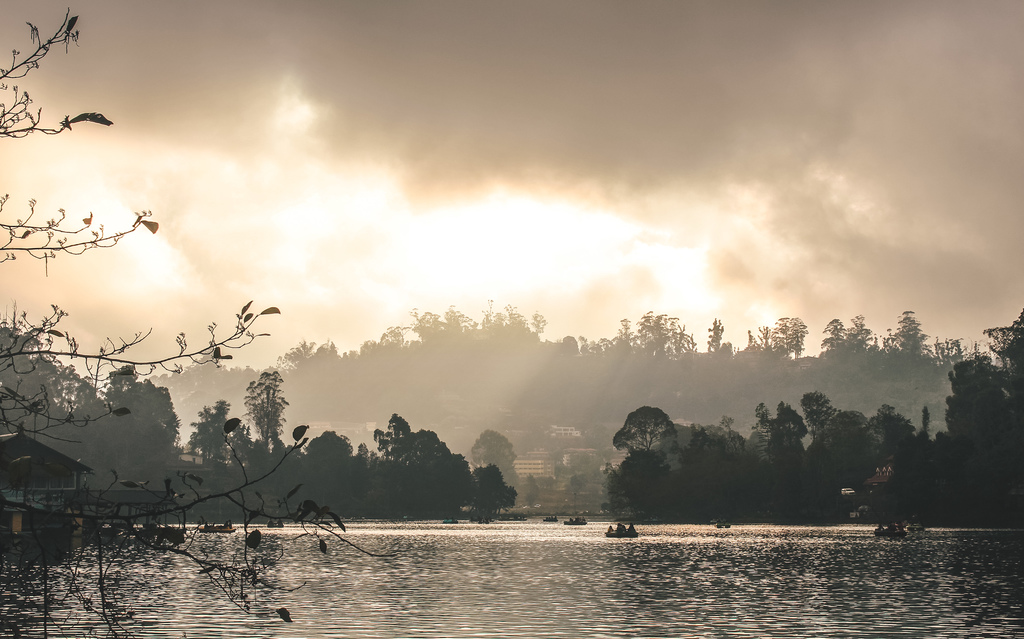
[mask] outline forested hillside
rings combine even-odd
[[[438,432],[455,450],[466,452],[479,431],[489,428],[516,433],[523,440],[555,423],[609,436],[631,410],[643,404],[660,406],[677,422],[717,423],[724,414],[734,418],[737,430],[747,434],[755,423],[754,408],[760,403],[797,402],[806,392],[821,391],[837,405],[869,414],[885,403],[908,415],[919,415],[923,406],[941,417],[949,390],[948,373],[965,352],[960,339],[931,339],[911,311],[897,318],[896,328],[879,334],[867,327],[862,316],[845,323],[837,319],[815,335],[797,318],[781,318],[776,325],[746,332],[741,349],[724,340],[729,330],[718,322],[704,331],[690,331],[675,318],[649,313],[637,321],[623,320],[618,334],[605,338],[567,337],[551,340],[543,337],[544,317],[527,318],[510,307],[503,312],[489,312],[478,322],[452,308],[443,315],[415,312],[410,326],[389,328],[378,340],[366,341],[358,351],[340,352],[331,344],[301,343],[278,360],[290,403],[289,422],[345,424],[380,422],[396,411]],[[253,370],[198,368],[158,380],[172,391],[179,414],[190,416],[223,397],[238,406],[247,383],[259,375]],[[821,353],[807,358],[803,352],[820,347]]]

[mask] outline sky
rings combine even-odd
[[[30,198],[44,217],[62,209],[115,230],[132,224],[134,211],[151,210],[160,233],[130,236],[116,248],[43,263],[25,259],[4,263],[3,311],[40,316],[54,303],[71,314],[65,324],[85,346],[153,329],[140,355],[172,351],[178,331],[201,343],[211,322],[228,327],[243,304],[282,309],[257,327],[272,335],[236,354],[237,364],[266,367],[301,340],[353,349],[393,327],[410,325],[413,309],[443,314],[450,305],[477,320],[489,304],[545,315],[545,339],[613,337],[623,317],[635,321],[648,311],[679,318],[703,349],[713,318],[724,320],[725,340],[744,347],[748,332],[783,317],[800,317],[809,326],[808,350],[815,353],[827,321],[863,315],[876,334],[895,327],[901,312],[913,310],[930,336],[981,341],[983,329],[1012,323],[1024,306],[1024,214],[1024,38],[1024,4],[1017,2],[547,2],[100,1],[70,7],[81,33],[77,47],[53,52],[19,86],[29,91],[46,124],[86,111],[102,112],[114,125],[77,125],[69,134],[0,141],[0,193],[10,194],[4,219],[26,216]],[[63,19],[67,4],[0,0],[0,46],[28,50],[28,22],[50,31]]]

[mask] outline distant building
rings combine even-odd
[[[574,427],[552,425],[550,427],[551,433],[551,437],[566,438],[581,437],[582,433]]]
[[[543,450],[536,450],[519,456],[514,460],[513,464],[516,474],[520,477],[532,476],[535,477],[554,477],[554,463],[547,451]]]
[[[184,463],[198,466],[202,466],[204,462],[203,456],[199,454],[190,452],[188,453],[184,453],[179,455],[179,461]]]
[[[889,456],[881,465],[877,467],[874,475],[866,480],[863,484],[871,490],[883,487],[891,480],[894,471],[893,466],[893,457]]]

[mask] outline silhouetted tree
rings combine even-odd
[[[250,383],[247,388],[245,400],[246,414],[254,429],[256,440],[270,450],[277,448],[281,445],[280,433],[282,433],[285,421],[283,414],[285,408],[289,405],[282,392],[283,379],[278,371],[262,372],[258,379]]]
[[[868,427],[875,435],[879,443],[879,457],[884,457],[894,454],[902,441],[907,438],[913,436],[915,430],[910,420],[897,412],[892,406],[884,404],[879,409],[877,413],[868,420]]]
[[[515,505],[517,494],[515,488],[506,485],[500,469],[496,465],[491,464],[484,466],[478,467],[473,470],[473,490],[472,507],[479,517],[490,518],[501,510],[509,508]]]
[[[516,456],[513,444],[503,435],[493,430],[484,430],[478,438],[471,449],[471,459],[476,466],[496,465],[504,475],[514,476],[514,463]]]
[[[191,424],[193,431],[189,438],[188,447],[191,451],[201,455],[208,461],[217,462],[226,462],[227,445],[223,431],[223,425],[229,419],[230,405],[226,400],[219,400],[212,406],[205,406],[198,414],[198,420]]]
[[[824,431],[828,423],[839,410],[832,406],[828,397],[819,391],[814,391],[803,394],[800,403],[804,413],[804,418],[813,442]]]
[[[627,417],[622,428],[617,431],[613,438],[613,444],[618,450],[637,451],[650,451],[657,445],[674,439],[676,434],[675,425],[664,411],[658,408],[643,406],[630,413]]]

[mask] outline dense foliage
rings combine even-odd
[[[779,402],[774,412],[761,402],[755,409],[756,427],[747,441],[732,429],[732,420],[725,417],[719,426],[689,425],[678,437],[651,447],[633,446],[622,464],[608,473],[609,505],[623,513],[703,522],[714,517],[767,520],[836,521],[856,516],[874,520],[918,518],[929,522],[968,525],[1019,524],[1024,520],[1024,407],[1024,312],[1011,326],[986,330],[992,341],[992,355],[976,352],[954,364],[949,375],[952,390],[946,400],[946,431],[931,435],[929,407],[922,407],[919,427],[889,404],[882,404],[870,418],[858,411],[836,408],[822,391],[805,392],[799,403],[804,414],[786,402]],[[909,360],[930,357],[917,324],[905,313],[899,330],[889,340],[899,357]],[[834,343],[827,354],[848,356],[857,351],[868,352],[855,327],[847,352],[837,351]],[[628,418],[615,439],[631,437],[636,428]]]

